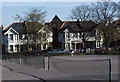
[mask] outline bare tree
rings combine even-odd
[[[70,16],[71,19],[76,19],[81,21],[78,21],[78,27],[81,29],[80,34],[82,34],[82,42],[84,51],[86,54],[86,48],[88,39],[93,36],[95,35],[95,30],[94,28],[91,32],[87,30],[89,29],[85,27],[88,26],[84,24],[88,24],[86,22],[91,20],[92,16],[91,18],[92,14],[91,16],[91,10],[90,6],[86,5],[80,5],[82,6],[78,6],[72,10],[72,12]],[[92,22],[92,24],[96,25],[95,24],[95,23]]]
[[[120,19],[120,0],[118,3],[118,19]]]
[[[109,44],[111,39],[115,39],[117,38],[113,35],[117,35],[114,33],[117,33],[115,29],[112,24],[113,24],[114,19],[118,16],[118,14],[117,9],[118,11],[117,7],[118,9],[118,4],[114,2],[104,1],[103,2],[99,2],[95,3],[92,4],[92,12],[94,21],[98,24],[98,32],[99,30],[102,35],[104,40],[104,45],[106,48],[106,50],[108,50]],[[113,36],[112,37],[112,38],[109,37]],[[113,38],[114,37],[116,38]]]
[[[45,17],[47,12],[42,9],[44,8],[33,8],[28,11],[24,12],[24,16],[23,17],[18,14],[15,16],[13,16],[14,19],[20,22],[24,21],[31,22],[37,22],[43,24],[45,20]]]
[[[91,14],[89,10],[90,10],[90,7],[87,5],[83,5],[79,6],[75,7],[77,8],[72,9],[72,13],[70,14],[73,14],[69,17],[72,19],[79,19],[81,21],[85,21],[90,20],[91,17],[90,16]]]

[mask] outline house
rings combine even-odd
[[[29,46],[29,51],[30,50],[33,50],[34,49],[32,45],[30,48],[29,44],[31,45],[33,41],[33,36],[35,32],[29,27],[33,25],[33,23],[27,22],[22,22],[18,23],[13,23],[3,30],[2,36],[3,52],[2,50],[3,54],[10,53],[15,53],[24,51],[28,49],[28,48],[25,48]],[[47,44],[46,44],[45,45],[39,43],[41,40],[36,39],[37,49],[39,49],[44,50],[42,49],[47,49],[48,45],[47,47]],[[46,29],[42,28],[42,25],[38,24],[34,24],[36,25],[41,28],[40,29],[37,33],[38,33],[42,31],[43,34],[45,29],[46,31]],[[45,42],[47,43],[48,42],[52,42],[52,38],[49,37],[53,37],[52,36],[51,32],[50,35],[46,41],[43,41],[45,43]],[[49,31],[48,29],[47,31]],[[40,44],[40,46],[38,45]]]
[[[78,21],[80,20],[74,21],[61,21],[59,17],[56,14],[54,18],[53,18],[51,22],[48,22],[44,24],[48,25],[51,30],[52,33],[53,31],[53,40],[52,44],[54,49],[58,48],[63,49],[81,49],[79,50],[83,49],[84,45],[83,47],[84,44],[83,43],[83,34],[85,34],[86,43],[87,48],[93,48],[91,49],[100,48],[103,44],[103,40],[102,40],[97,32],[96,28],[96,24],[92,21]],[[100,38],[98,39],[96,39],[96,38],[97,35],[97,38]]]
[[[47,28],[45,26],[45,28],[39,25],[40,24],[36,24],[38,28],[39,26],[40,28],[40,30],[36,32],[39,33],[44,34],[46,33],[44,32],[49,32],[49,35],[47,36],[45,35],[45,38],[48,38],[43,41],[41,38],[36,40],[37,48],[42,49],[40,50],[46,49],[49,47],[47,46],[51,46],[55,49],[63,49],[67,50],[70,49],[75,50],[77,49],[82,50],[85,46],[84,47],[83,37],[85,40],[86,44],[86,48],[92,48],[90,49],[101,48],[103,45],[103,39],[101,37],[100,33],[97,32],[96,28],[96,24],[92,21],[78,21],[80,20],[72,21],[61,21],[59,17],[56,14],[51,21],[52,22],[46,22],[45,25]],[[29,26],[32,26],[32,23],[28,22],[22,22],[18,23],[13,23],[3,30],[3,36],[2,38],[4,47],[3,52],[9,53],[13,53],[20,52],[26,50],[25,45],[31,44],[32,43],[28,43],[28,38],[29,38],[31,42],[33,38],[32,37],[35,32],[31,29],[30,28]],[[42,41],[41,43],[38,42]],[[30,37],[27,36],[30,35]],[[32,48],[31,49],[32,51]]]
[[[116,44],[113,45],[116,45],[116,47],[119,47],[120,50],[120,19],[116,20],[113,22],[114,27],[118,30],[118,34],[119,34],[118,38],[119,37],[119,39],[115,42]],[[116,44],[117,44],[117,45]]]
[[[113,23],[116,28],[118,31],[120,33],[120,20],[117,20],[112,23]],[[120,34],[119,35],[120,35]]]
[[[38,31],[38,34],[45,35],[45,38],[43,39],[41,39],[41,41],[39,49],[43,50],[48,48],[51,44],[53,41],[53,34],[51,30],[49,29],[51,28],[49,28],[46,26],[44,27]],[[39,42],[38,40],[37,42]],[[40,39],[39,38],[39,40],[40,40]],[[42,44],[43,44],[43,45],[42,46]]]
[[[14,52],[19,52],[23,50],[23,45],[26,41],[27,40],[26,37],[27,31],[25,27],[25,23],[24,22],[22,23],[13,23],[3,30],[3,38],[2,36],[3,40],[3,45],[4,45],[3,49],[4,51],[2,52],[10,53],[14,53],[12,52],[16,53]]]

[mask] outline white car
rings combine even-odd
[[[80,53],[80,50],[78,49],[74,50],[73,49],[72,53]]]

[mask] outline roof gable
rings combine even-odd
[[[20,34],[12,28],[8,29],[4,34],[5,35],[9,33],[16,34]]]
[[[56,14],[55,17],[51,20],[54,21],[58,21],[62,22]]]
[[[67,27],[62,30],[64,32],[73,32],[73,30],[71,28]]]

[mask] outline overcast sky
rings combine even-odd
[[[18,14],[22,16],[24,16],[24,12],[28,11],[33,8],[38,8],[42,7],[44,8],[42,9],[47,11],[46,21],[51,21],[54,16],[57,15],[59,16],[62,21],[69,20],[70,20],[68,16],[69,15],[70,15],[72,9],[76,7],[78,5],[87,4],[88,6],[91,2],[95,2],[97,0],[48,0],[50,1],[46,0],[35,0],[33,1],[35,2],[31,2],[34,0],[29,0],[30,1],[26,0],[4,0],[4,1],[2,0],[0,3],[0,19],[3,19],[1,20],[0,21],[0,25],[3,25],[4,27],[5,28],[11,24],[11,23],[16,22],[18,22],[14,20],[12,16],[16,16],[14,15]],[[119,0],[115,0],[117,1]]]

